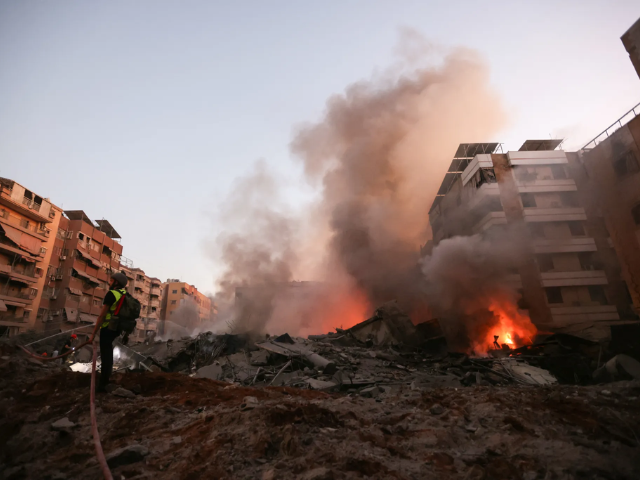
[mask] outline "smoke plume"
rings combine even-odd
[[[489,84],[489,70],[477,52],[461,48],[450,50],[442,55],[413,32],[405,31],[398,50],[403,61],[382,75],[355,83],[328,99],[325,112],[319,121],[298,128],[291,143],[291,152],[302,163],[304,180],[319,191],[320,200],[304,208],[304,215],[290,215],[278,204],[276,183],[261,166],[251,175],[239,181],[223,211],[233,225],[218,241],[217,250],[226,270],[220,280],[219,300],[232,301],[236,287],[252,285],[255,299],[252,307],[230,313],[244,329],[288,329],[291,334],[314,333],[342,325],[347,327],[362,320],[381,303],[395,299],[418,320],[424,306],[424,277],[419,266],[419,249],[430,237],[428,211],[459,142],[489,141],[505,122],[505,115],[498,97]],[[304,302],[292,293],[289,282],[294,278],[317,281],[316,287],[302,287]]]

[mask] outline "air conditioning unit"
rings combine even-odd
[[[56,280],[56,276],[55,275],[51,275],[50,278],[51,281],[55,281]]]
[[[65,256],[60,256],[60,260],[63,261],[65,261],[67,257]]]
[[[50,299],[55,300],[57,299],[57,294],[52,294],[54,295],[51,295]]]
[[[56,280],[61,280],[63,279],[63,275],[61,274],[57,275],[56,276]]]
[[[50,312],[50,315],[55,316],[56,316],[60,315],[61,311],[59,310],[54,310]]]
[[[40,254],[42,255],[46,254],[46,247],[41,247],[40,250]]]

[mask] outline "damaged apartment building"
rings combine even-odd
[[[215,317],[217,313],[215,304],[211,299],[201,292],[194,286],[176,279],[168,279],[164,286],[164,293],[162,300],[161,319],[173,322],[186,328],[195,328],[202,324],[212,321]],[[162,324],[160,334],[164,333]]]
[[[524,224],[527,257],[514,267],[509,281],[521,293],[521,307],[528,310],[532,320],[539,328],[569,332],[597,339],[607,338],[610,334],[610,325],[636,321],[639,306],[634,300],[637,295],[637,284],[628,270],[620,268],[625,262],[624,247],[638,256],[637,235],[617,241],[611,230],[637,231],[632,208],[628,208],[624,219],[619,214],[609,218],[609,209],[602,208],[596,192],[599,184],[605,180],[584,159],[592,154],[583,152],[569,153],[559,149],[560,140],[527,140],[518,151],[502,152],[499,143],[460,144],[429,213],[434,246],[443,240],[458,235],[502,235],[508,225]],[[637,146],[624,151],[628,180],[633,180],[635,195],[640,195]],[[602,167],[615,177],[616,163],[608,156]],[[619,204],[619,195],[612,202]]]
[[[91,221],[83,210],[66,210],[60,221],[55,236],[55,241],[46,274],[42,298],[37,316],[43,322],[45,331],[66,330],[86,324],[94,324],[102,307],[102,301],[108,290],[108,283],[111,272],[120,269],[120,260],[123,248],[119,242],[120,236],[110,223],[106,220]]]
[[[55,236],[62,211],[48,200],[10,179],[0,177],[0,335],[12,335],[35,326],[38,307],[46,281],[45,273],[52,253]]]

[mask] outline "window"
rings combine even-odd
[[[550,271],[554,269],[554,265],[552,256],[550,255],[537,255],[538,265],[541,272],[546,272]]]
[[[588,287],[590,299],[594,302],[596,302],[602,305],[607,303],[607,299],[603,287],[599,285],[592,285]]]
[[[84,241],[84,237],[85,238],[83,233],[79,232],[78,233],[78,237],[79,239]]]
[[[560,165],[553,165],[551,166],[552,174],[554,179],[566,179],[567,175],[564,166]]]
[[[635,206],[634,206],[632,210],[632,214],[634,221],[636,225],[640,225],[640,203]]]
[[[563,303],[563,299],[561,289],[560,287],[547,287],[545,289],[547,300],[549,304],[559,304]]]
[[[177,290],[172,290],[172,294],[177,294]]]
[[[584,236],[585,234],[585,230],[582,222],[580,221],[571,221],[567,223],[569,224],[568,225],[572,236]]]
[[[640,165],[639,165],[634,152],[630,150],[621,156],[619,159],[614,162],[613,167],[615,172],[618,177],[623,177],[630,174],[640,171]]]
[[[562,206],[567,207],[578,207],[579,203],[578,198],[576,192],[562,192],[560,194]]]
[[[578,255],[582,270],[598,270],[602,269],[602,265],[595,259],[593,252],[582,252],[578,254]]]
[[[522,203],[524,208],[532,208],[536,207],[536,203],[534,195],[530,193],[522,193],[521,196]]]
[[[93,301],[93,305],[95,306],[99,306],[101,303],[102,302],[98,299],[94,299]]]
[[[171,302],[172,306],[174,304],[176,304],[176,300],[172,300]]]

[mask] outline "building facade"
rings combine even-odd
[[[134,338],[139,340],[158,332],[164,287],[163,283],[157,278],[147,276],[142,269],[123,266],[121,270],[128,278],[127,291],[137,299],[141,304],[141,315],[137,322]]]
[[[622,35],[621,40],[639,77],[640,77],[640,18]]]
[[[62,211],[48,200],[10,179],[0,178],[0,335],[13,335],[31,329],[40,329],[36,321],[38,307],[46,280],[45,274],[52,254],[55,237]]]
[[[108,283],[112,272],[119,271],[123,247],[119,242],[120,236],[107,220],[92,221],[82,210],[67,210],[61,219],[54,236],[55,240],[45,279],[45,284],[37,315],[38,319],[46,331],[68,330],[85,325],[94,325],[102,307],[102,302],[108,290]]]
[[[215,306],[209,297],[198,291],[196,287],[185,282],[181,282],[177,279],[168,279],[164,286],[164,294],[162,304],[161,319],[171,321],[180,325],[193,328],[201,324],[214,320],[216,313]]]
[[[619,274],[619,264],[601,211],[592,200],[593,196],[580,155],[556,149],[561,142],[557,140],[527,140],[518,151],[501,152],[499,144],[461,144],[429,212],[434,246],[446,238],[457,235],[498,235],[509,226],[523,229],[525,257],[514,269],[512,284],[522,294],[522,306],[528,309],[531,319],[539,328],[572,331],[597,328],[602,334],[610,323],[634,316],[627,288]]]

